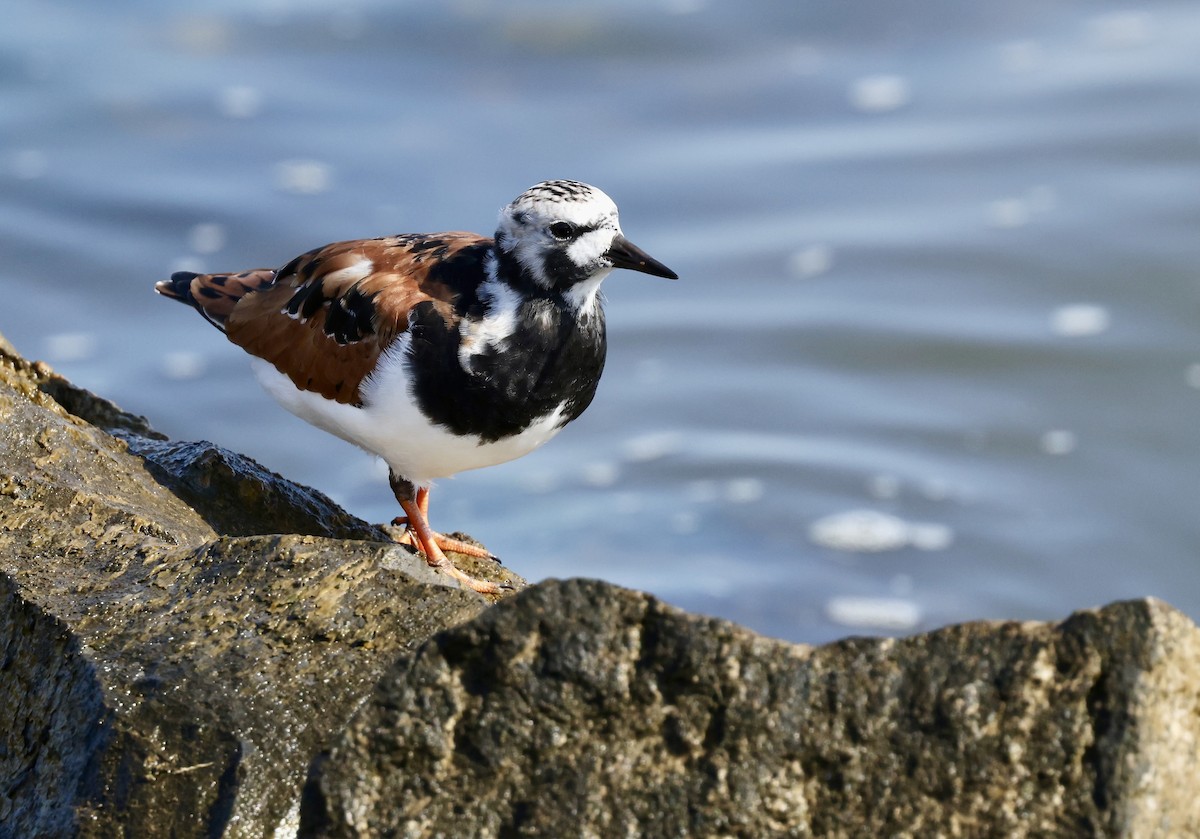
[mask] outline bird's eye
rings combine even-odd
[[[563,221],[559,221],[551,224],[548,228],[549,233],[556,239],[562,241],[568,240],[574,235],[576,230],[575,226],[568,222]]]

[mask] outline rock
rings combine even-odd
[[[347,515],[327,498],[210,444],[169,442],[145,421],[18,357],[0,341],[0,836],[361,836],[948,836],[1200,836],[1200,807],[1190,785],[1200,772],[1200,648],[1194,624],[1155,600],[1130,601],[1075,615],[1060,624],[973,623],[903,639],[851,639],[815,649],[767,639],[724,621],[686,614],[647,595],[587,580],[542,582],[496,604],[457,587],[380,529]],[[514,581],[495,564],[459,559],[472,574]]]
[[[689,615],[645,595],[591,580],[541,583],[436,638],[389,669],[374,694],[330,750],[314,762],[302,805],[302,836],[798,836],[1200,836],[1200,809],[1190,783],[1200,775],[1200,636],[1188,618],[1155,600],[1132,601],[1077,614],[1060,624],[973,623],[904,639],[852,639],[815,649],[765,639],[721,620]]]
[[[182,442],[163,440],[118,431],[114,433],[127,442],[130,452],[144,459],[146,467],[158,482],[171,486],[176,495],[199,513],[214,530],[226,535],[256,535],[274,533],[289,533],[386,542],[390,538],[382,527],[369,525],[344,511],[323,494],[281,478],[250,459],[204,441]]]
[[[386,539],[382,531],[346,514],[324,497],[213,445],[168,442],[144,421],[4,349],[0,340],[0,710],[0,837],[90,835],[258,836],[295,833],[301,787],[313,755],[327,747],[390,664],[438,631],[477,615],[489,602],[433,571],[411,550]],[[513,580],[493,564],[471,572]]]

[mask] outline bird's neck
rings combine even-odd
[[[527,266],[521,263],[513,253],[502,248],[498,242],[494,250],[495,259],[489,264],[489,279],[501,282],[524,296],[547,296],[551,292],[546,287],[543,280]]]
[[[610,271],[605,270],[570,284],[564,289],[548,287],[544,267],[541,275],[524,264],[512,253],[497,245],[494,250],[495,259],[489,262],[487,279],[500,282],[512,289],[525,299],[544,299],[552,302],[576,318],[586,319],[599,312],[601,299],[599,292],[600,283]]]

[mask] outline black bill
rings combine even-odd
[[[628,269],[674,280],[678,279],[678,275],[666,266],[649,255],[628,240],[623,235],[618,234],[606,254],[614,267]]]

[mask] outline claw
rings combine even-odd
[[[446,555],[444,550],[480,557],[494,557],[490,552],[465,542],[447,537],[433,531],[429,526],[423,510],[415,499],[401,499],[401,504],[407,514],[404,523],[408,529],[404,536],[423,553],[427,563],[432,567],[446,572],[464,586],[482,594],[495,594],[513,590],[511,585],[497,583],[472,577],[456,567]]]

